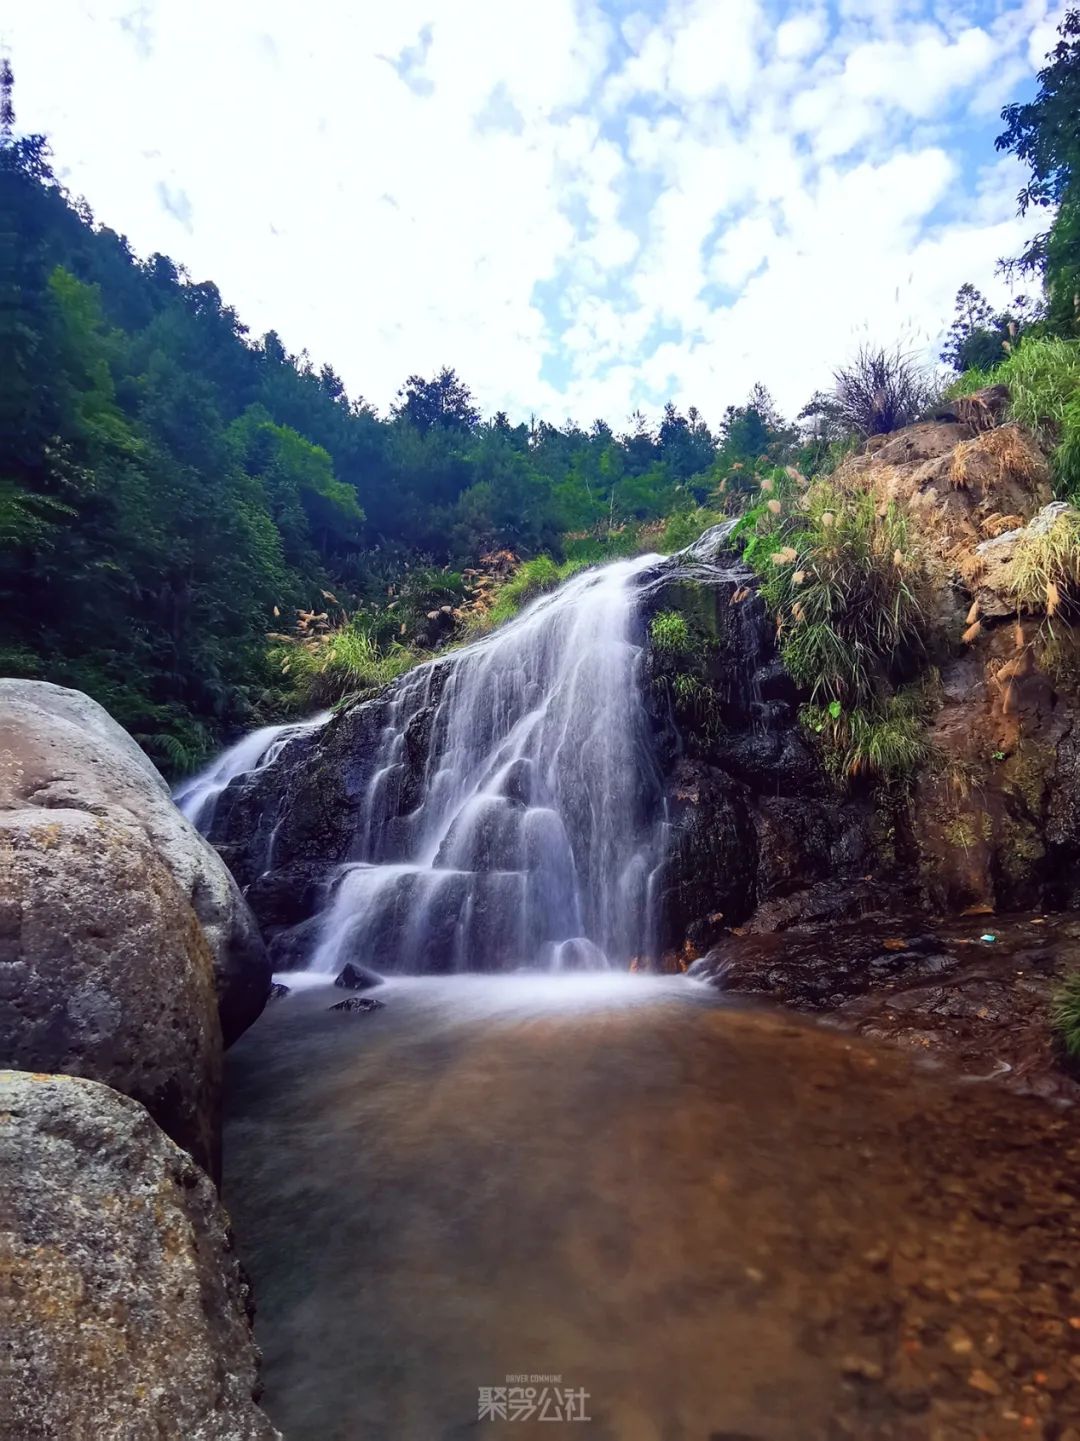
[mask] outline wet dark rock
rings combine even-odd
[[[688,973],[731,993],[758,997],[802,1011],[817,1012],[858,1033],[907,1047],[948,1064],[976,1079],[997,1081],[1017,1091],[1057,1099],[1080,1100],[1080,1083],[1061,1066],[1046,1021],[1054,992],[1064,976],[1080,966],[1080,925],[1065,918],[1019,916],[987,917],[954,918],[930,924],[916,912],[800,925],[781,931],[726,935]],[[984,933],[996,936],[992,944],[979,940]]]
[[[319,916],[313,916],[297,925],[278,932],[270,939],[268,948],[274,972],[305,969],[318,945],[321,927]]]
[[[291,994],[292,988],[286,984],[281,982],[273,982],[271,987],[269,1000],[279,999]]]
[[[340,1012],[367,1013],[383,1007],[385,1003],[374,998],[366,997],[351,996],[330,1006],[328,1010]]]
[[[657,888],[663,924],[663,948],[679,946],[693,923],[720,911],[729,925],[741,923],[754,907],[757,854],[756,839],[745,790],[718,769],[685,759],[675,766],[668,791],[673,833],[658,875]]]
[[[785,729],[756,728],[721,743],[716,759],[727,773],[747,784],[753,791],[806,798],[827,796],[832,789],[822,769],[820,760],[811,743],[794,724],[794,716],[789,712],[784,718],[788,723]],[[760,713],[755,709],[753,713],[760,719]]]
[[[383,983],[383,977],[361,966],[356,965],[350,962],[346,964],[334,981],[334,986],[355,991],[359,991],[373,988]]]
[[[272,936],[279,930],[290,928],[310,916],[320,905],[326,885],[325,868],[317,862],[300,861],[260,873],[247,887],[245,896],[265,933]]]

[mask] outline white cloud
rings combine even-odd
[[[256,333],[274,326],[289,346],[335,364],[352,390],[385,407],[406,374],[455,364],[487,409],[621,422],[635,404],[675,396],[714,417],[763,378],[787,407],[798,407],[862,333],[931,339],[965,278],[994,293],[994,260],[1019,248],[1025,228],[1014,216],[1019,171],[983,147],[972,162],[966,115],[993,112],[1042,59],[1064,6],[1047,0],[947,7],[939,0],[841,0],[838,22],[820,0],[791,0],[779,22],[764,0],[677,0],[615,17],[601,0],[365,0],[298,7],[285,0],[250,6],[122,0],[12,0],[5,22],[17,69],[20,122],[50,132],[68,184],[142,253],[164,250],[219,287]]]
[[[776,52],[782,60],[796,60],[801,59],[819,50],[825,40],[828,30],[827,16],[823,9],[794,14],[780,24],[776,32]]]

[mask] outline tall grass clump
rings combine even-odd
[[[934,758],[934,749],[928,738],[929,701],[926,693],[920,686],[907,688],[874,704],[846,710],[836,701],[825,707],[805,706],[802,713],[803,723],[826,742],[828,767],[839,778],[871,777],[892,781],[906,780]]]
[[[836,417],[845,428],[863,437],[890,433],[911,423],[920,417],[933,398],[934,386],[930,375],[914,356],[899,350],[865,345],[860,347],[853,361],[835,371],[832,401]]]
[[[1080,1062],[1080,970],[1069,976],[1059,988],[1055,995],[1052,1006],[1051,1019],[1065,1052],[1072,1060]]]
[[[286,678],[297,708],[308,708],[331,705],[381,689],[420,662],[423,657],[411,648],[396,641],[381,645],[359,619],[345,620],[334,626],[324,618],[304,612],[295,633],[273,635],[270,658]]]
[[[516,616],[527,605],[541,595],[552,590],[575,573],[588,567],[591,562],[582,556],[559,564],[545,553],[521,564],[511,577],[494,592],[490,608],[476,619],[475,629],[487,630],[502,624]]]
[[[843,490],[823,481],[805,496],[801,515],[776,530],[767,562],[759,561],[762,595],[778,619],[782,659],[793,677],[809,691],[810,704],[838,703],[848,709],[882,698],[925,652],[927,626],[921,566],[910,545],[905,518],[893,505],[880,514],[872,494]]]
[[[1074,609],[1080,598],[1080,514],[1073,510],[1065,510],[1042,528],[1028,527],[1019,540],[1011,563],[1009,575],[1010,587],[1018,607],[1045,612],[1051,631],[1053,617],[1064,608]]]
[[[872,777],[893,780],[908,777],[931,757],[927,731],[929,704],[926,691],[905,685],[926,661],[930,629],[923,564],[910,539],[904,514],[894,506],[881,508],[872,493],[823,478],[807,487],[797,475],[787,493],[763,495],[739,523],[744,558],[760,577],[759,593],[776,620],[781,658],[807,699],[802,712],[803,723],[822,740],[827,765],[838,778]]]
[[[731,518],[727,513],[716,509],[704,506],[674,513],[664,523],[660,531],[642,536],[649,543],[641,548],[654,551],[667,555],[686,548],[701,537],[703,533],[713,526]]]
[[[951,397],[959,397],[992,385],[1005,385],[1010,392],[1008,418],[1030,429],[1050,453],[1057,494],[1074,498],[1080,495],[1080,341],[1031,336],[1022,339],[1000,365],[989,371],[974,370],[963,373],[948,391]]]

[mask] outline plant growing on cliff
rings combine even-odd
[[[1043,529],[1032,532],[1031,526],[1025,531],[1017,545],[1010,569],[1010,585],[1018,606],[1045,611],[1049,622],[1068,602],[1080,599],[1080,513],[1074,510],[1065,510]]]
[[[864,437],[892,432],[915,421],[931,401],[933,385],[926,371],[913,356],[900,350],[862,345],[853,361],[835,370],[833,399],[838,420],[847,428]]]
[[[803,723],[826,743],[826,766],[839,778],[868,777],[892,781],[907,779],[934,757],[934,750],[928,738],[927,728],[930,700],[925,687],[913,685],[875,704],[846,711],[835,701],[826,707],[804,706],[801,716]]]
[[[687,621],[678,611],[669,611],[658,612],[650,624],[649,631],[654,653],[663,660],[683,659],[693,653],[694,647]]]
[[[657,613],[649,624],[649,636],[654,666],[653,686],[670,704],[677,718],[685,723],[691,733],[706,741],[715,738],[722,729],[718,697],[705,671],[705,662],[712,642],[677,611],[668,610]]]
[[[1052,1022],[1061,1040],[1064,1049],[1070,1058],[1080,1062],[1080,972],[1075,972],[1065,980],[1054,997],[1051,1016]]]
[[[820,482],[805,496],[797,519],[788,522],[766,565],[761,565],[761,594],[777,618],[782,658],[794,678],[809,691],[810,704],[827,705],[833,700],[849,711],[881,699],[925,651],[927,625],[921,565],[910,544],[904,516],[893,506],[880,513],[872,495]]]
[[[1031,430],[1050,454],[1057,493],[1062,496],[1080,493],[1080,342],[1052,337],[1029,336],[1021,340],[1009,356],[993,370],[967,370],[949,389],[950,398],[965,395],[992,385],[1004,385],[1009,390],[1008,418]]]
[[[269,655],[291,684],[298,708],[305,709],[329,705],[379,689],[416,665],[423,657],[412,649],[396,641],[381,647],[359,617],[333,624],[325,613],[301,612],[296,629],[293,634],[277,633],[270,637],[274,644]]]

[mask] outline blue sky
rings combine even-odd
[[[219,287],[255,333],[276,327],[289,347],[335,365],[350,389],[384,409],[407,374],[453,364],[489,410],[623,424],[631,409],[694,404],[713,422],[760,379],[794,412],[864,338],[933,351],[964,279],[1003,299],[994,261],[1018,250],[1031,226],[1014,215],[1020,170],[993,150],[1001,104],[1028,93],[1065,5],[1043,0],[591,0],[238,0],[226,5],[205,0],[8,0],[3,32],[16,66],[19,125],[50,132],[64,181],[143,254],[161,249]]]

